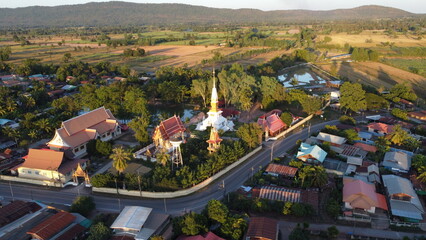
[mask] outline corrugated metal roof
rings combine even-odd
[[[251,217],[250,220],[246,236],[249,238],[263,239],[268,240],[266,239],[275,240],[277,237],[277,227],[278,223],[277,220],[269,218],[263,217]]]
[[[329,142],[340,145],[346,142],[346,138],[341,137],[334,135],[326,133],[320,132],[316,138],[323,141]]]
[[[38,238],[44,240],[50,239],[53,236],[61,231],[66,227],[72,223],[76,217],[71,214],[72,213],[64,212],[59,212],[38,225],[26,233],[28,234],[33,235]]]
[[[137,206],[126,206],[121,212],[120,214],[111,226],[111,228],[116,229],[130,230],[139,231],[145,223],[148,217],[152,210],[152,208],[143,207]]]
[[[269,164],[267,167],[266,172],[271,173],[275,173],[281,175],[292,177],[294,177],[298,169],[296,168],[283,165],[275,164]]]
[[[287,202],[300,202],[301,194],[301,190],[289,189],[283,187],[271,186],[262,186],[260,189],[259,193],[259,197],[262,198],[271,200],[275,200]]]

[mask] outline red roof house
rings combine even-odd
[[[393,130],[394,126],[382,123],[380,123],[374,122],[376,123],[371,123],[367,125],[368,129],[369,132],[373,132],[377,133],[381,135],[386,135],[392,132],[393,132]]]
[[[246,240],[274,240],[278,239],[278,221],[274,219],[263,217],[251,217],[250,220],[248,228],[246,235]]]
[[[182,235],[177,238],[177,240],[226,240],[224,239],[219,237],[213,233],[211,232],[207,232],[206,234],[202,235],[190,236],[186,236]]]
[[[376,193],[375,185],[367,183],[361,180],[357,180],[350,178],[344,178],[343,197],[343,201],[347,209],[361,209],[371,213],[375,213],[375,208],[380,208],[388,211],[386,200],[384,195]]]
[[[180,117],[175,115],[175,116],[161,122],[155,129],[153,135],[153,139],[155,146],[159,146],[168,149],[171,147],[170,141],[175,139],[184,141],[184,133],[186,129],[183,123],[180,118]]]
[[[266,172],[271,175],[280,175],[290,177],[294,177],[298,169],[298,168],[277,164],[272,164],[272,163],[268,165],[265,172]]]
[[[363,150],[369,152],[373,152],[374,154],[377,150],[377,147],[376,147],[372,145],[367,144],[359,142],[358,142],[354,144],[354,146],[359,148]]]

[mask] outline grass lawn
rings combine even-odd
[[[402,69],[408,71],[416,73],[415,71],[418,70],[417,74],[421,75],[425,77],[426,77],[426,59],[416,59],[396,58],[386,58],[382,59],[382,62],[388,65]]]

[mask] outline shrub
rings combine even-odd
[[[95,209],[96,205],[94,202],[92,197],[88,196],[80,196],[75,199],[70,208],[70,212],[75,212],[87,217],[92,210]]]

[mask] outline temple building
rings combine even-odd
[[[74,158],[84,157],[87,153],[87,144],[90,140],[99,139],[102,141],[108,141],[121,134],[121,129],[119,123],[112,114],[110,110],[102,107],[63,122],[60,128],[56,130],[54,138],[46,144],[53,150],[66,151]]]
[[[206,141],[209,145],[207,149],[209,150],[209,154],[210,153],[216,152],[220,147],[220,143],[222,142],[222,140],[219,136],[219,134],[217,130],[213,127],[212,126],[209,140]]]
[[[87,159],[69,159],[64,152],[47,149],[29,149],[28,155],[24,157],[25,161],[21,164],[13,168],[12,171],[16,171],[20,178],[23,178],[49,182],[54,182],[62,186],[66,183],[73,180],[78,183],[77,176],[85,177],[86,183],[88,185],[88,177],[85,171]]]
[[[196,129],[196,130],[200,131],[204,131],[209,127],[213,127],[218,130],[229,131],[234,131],[234,123],[231,121],[222,116],[222,111],[218,107],[218,95],[215,83],[215,79],[213,79],[213,85],[211,97],[211,106],[210,111],[206,114],[208,114],[208,117],[201,122],[197,124]],[[213,76],[214,78],[214,74],[213,72]]]
[[[171,142],[174,141],[185,141],[185,133],[186,129],[184,125],[179,116],[174,116],[161,122],[155,129],[153,135],[153,142],[158,151],[159,148],[165,149],[167,153],[172,150],[173,146]]]

